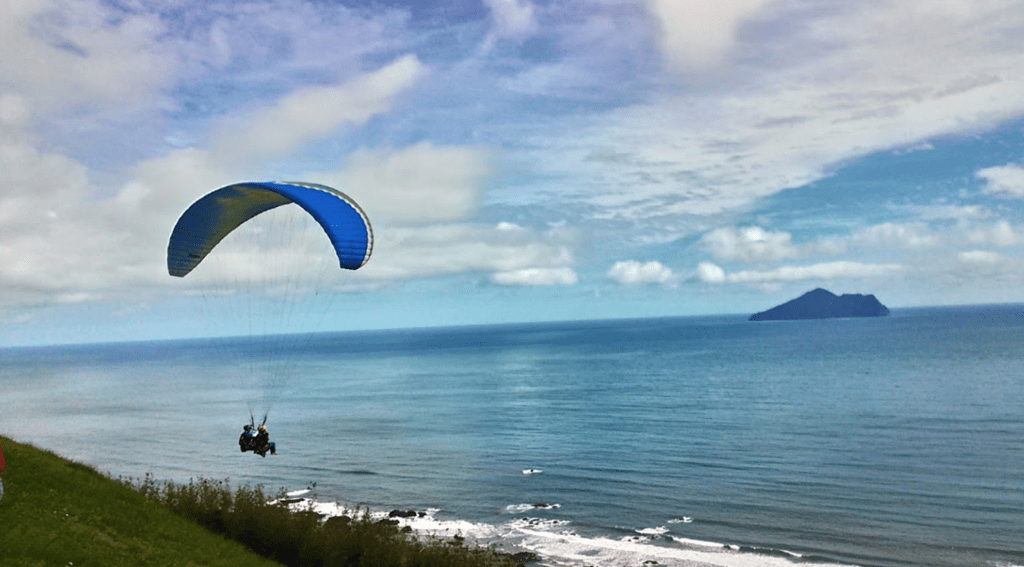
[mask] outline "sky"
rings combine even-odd
[[[1023,302],[1024,289],[1024,8],[1019,0],[492,0],[403,1],[257,0],[0,0],[0,346],[156,339],[238,333],[250,324],[237,312],[281,302],[273,277],[286,271],[294,293],[285,303],[311,309],[298,319],[300,330],[350,330],[560,320],[749,313],[766,309],[820,286],[837,293],[872,293],[890,307]],[[166,241],[179,215],[200,196],[230,183],[261,180],[304,180],[339,188],[363,206],[374,228],[374,256],[358,271],[325,270],[324,236],[292,210],[272,213],[299,223],[288,240],[259,241],[275,224],[235,231],[186,279],[166,274]]]

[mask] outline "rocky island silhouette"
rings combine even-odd
[[[797,298],[765,311],[751,315],[749,321],[756,321],[818,319],[856,317],[880,317],[889,315],[889,309],[879,301],[873,294],[845,294],[838,296],[827,290],[818,288],[804,294]]]

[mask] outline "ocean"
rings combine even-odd
[[[309,505],[419,511],[421,517],[405,520],[425,534],[463,535],[472,541],[537,552],[548,566],[722,565],[1024,566],[1024,305],[894,309],[891,317],[756,323],[739,316],[639,319],[315,334],[278,339],[272,348],[262,337],[0,349],[0,433],[88,464],[113,476],[187,481],[201,477],[288,491],[306,489]],[[237,450],[242,425],[269,408],[267,425],[280,454],[263,458]]]

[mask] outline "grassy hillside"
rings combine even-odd
[[[273,504],[260,487],[241,487],[233,491],[225,482],[201,479],[188,485],[158,484],[149,475],[142,480],[110,479],[88,466],[66,460],[54,454],[1,437],[8,468],[3,477],[5,492],[0,505],[0,564],[4,566],[207,566],[384,567],[511,567],[536,560],[536,555],[524,552],[512,556],[487,548],[466,548],[459,539],[422,539],[389,521],[374,521],[368,514],[358,518],[338,517],[323,521],[316,512],[290,510],[286,504]]]
[[[5,490],[0,506],[0,562],[4,567],[23,566],[188,566],[223,567],[276,566],[280,565],[252,553],[240,544],[215,534],[167,510],[128,487],[106,477],[88,466],[67,461],[51,453],[0,436],[8,469],[3,475]]]

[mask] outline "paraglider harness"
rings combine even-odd
[[[267,420],[267,414],[265,414],[258,428],[255,425],[255,418],[253,414],[250,414],[250,423],[243,427],[244,431],[240,436],[238,441],[241,452],[251,451],[264,457],[269,450],[272,454],[276,454],[274,445],[269,442],[269,435],[264,427]]]

